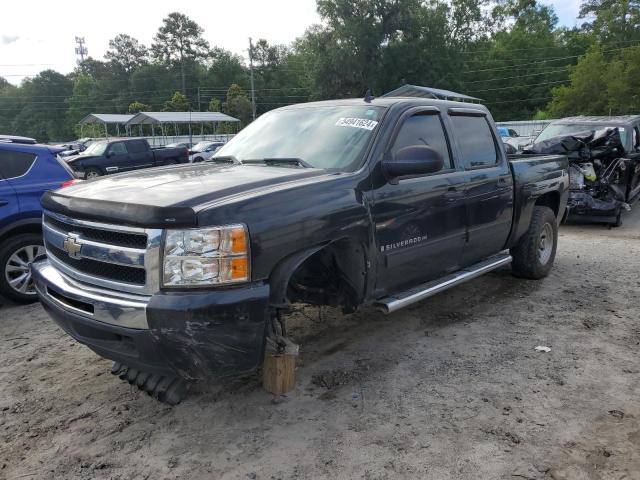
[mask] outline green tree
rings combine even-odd
[[[241,126],[244,126],[251,122],[252,110],[250,101],[243,89],[238,84],[232,84],[227,91],[226,101],[223,103],[222,108],[225,113],[233,117],[238,118],[241,122]]]
[[[73,126],[75,131],[79,131],[78,123],[82,118],[91,113],[101,113],[96,110],[96,106],[100,103],[97,96],[97,83],[95,79],[90,76],[85,74],[75,76],[72,95],[67,101],[69,107],[67,113],[67,121]]]
[[[584,28],[593,32],[604,42],[621,42],[628,44],[640,40],[640,0],[584,0],[580,9],[580,18],[586,18],[592,20],[585,23]]]
[[[203,30],[197,23],[181,13],[174,12],[169,14],[163,21],[163,25],[159,29],[155,37],[151,49],[153,57],[160,61],[170,64],[178,64],[181,72],[182,90],[186,95],[186,63],[205,58],[209,55],[209,44],[202,36]]]
[[[207,110],[210,112],[221,112],[222,108],[222,102],[218,99],[214,97],[209,102]]]
[[[577,65],[571,69],[570,78],[571,84],[566,86],[559,86],[553,90],[553,99],[547,107],[547,111],[552,118],[574,115],[598,115],[606,113],[608,109],[606,70],[608,66],[601,47],[594,46],[585,56],[581,57]]]
[[[13,120],[11,131],[17,134],[34,137],[40,141],[45,142],[69,139],[73,134],[73,123],[68,121],[66,111],[68,107],[67,99],[72,96],[74,84],[72,80],[66,76],[52,70],[45,70],[33,78],[24,80],[20,87],[21,102],[19,110]]]
[[[129,74],[134,70],[147,63],[147,57],[148,53],[147,49],[144,45],[140,44],[138,40],[126,34],[120,34],[109,41],[109,49],[105,55],[105,59],[110,62],[113,66],[124,71]]]
[[[552,89],[568,81],[569,66],[573,63],[572,51],[568,49],[563,32],[557,29],[557,17],[552,8],[530,0],[508,0],[500,3],[493,11],[493,15],[498,25],[503,25],[487,39],[476,43],[470,47],[462,74],[464,81],[462,88],[464,92],[483,99],[497,119],[530,119],[547,104],[552,95]]]
[[[127,113],[132,114],[136,114],[142,112],[151,111],[151,106],[145,104],[137,101],[134,101],[128,105]]]
[[[171,99],[165,102],[163,107],[163,111],[170,112],[190,111],[190,103],[185,95],[181,92],[176,92],[172,95]]]

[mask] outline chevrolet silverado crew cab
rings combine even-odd
[[[94,142],[79,154],[65,157],[65,159],[78,178],[85,178],[89,179],[108,174],[158,166],[187,163],[189,159],[188,148],[182,147],[152,149],[146,139],[119,139],[115,140]]]
[[[289,106],[264,114],[219,150],[213,158],[201,163],[120,174],[79,184],[43,196],[43,231],[48,258],[32,265],[36,288],[44,308],[67,333],[102,356],[115,361],[113,372],[163,401],[178,402],[190,381],[251,371],[261,364],[267,337],[284,331],[280,315],[294,303],[341,306],[346,313],[371,304],[389,313],[510,262],[515,275],[536,280],[548,275],[555,258],[559,220],[566,207],[569,180],[567,158],[559,155],[508,158],[489,111],[481,105],[413,98],[384,98],[373,100],[339,100]]]

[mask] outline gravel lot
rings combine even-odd
[[[507,270],[498,271],[388,317],[367,310],[347,317],[328,310],[307,309],[292,320],[294,334],[302,343],[297,389],[277,403],[261,389],[258,376],[205,387],[175,408],[162,405],[109,374],[110,363],[68,338],[48,319],[39,305],[0,307],[0,478],[196,479],[201,478],[264,479],[387,479],[640,479],[639,305],[640,301],[640,212],[626,216],[624,227],[610,231],[601,226],[562,226],[556,267],[548,279],[538,282],[514,279]],[[533,351],[538,344],[552,348],[548,354]]]

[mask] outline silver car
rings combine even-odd
[[[224,142],[203,141],[198,143],[191,148],[190,153],[190,162],[201,162],[210,159],[217,151],[220,148],[224,145]]]

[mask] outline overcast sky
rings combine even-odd
[[[212,46],[218,46],[247,57],[248,36],[267,39],[271,44],[288,43],[302,35],[308,26],[320,21],[315,9],[315,0],[218,0],[183,2],[156,0],[152,2],[113,0],[105,2],[82,2],[74,0],[57,1],[45,0],[22,0],[5,5],[0,20],[0,75],[17,84],[26,76],[33,75],[44,69],[52,68],[63,73],[69,73],[75,66],[75,36],[84,36],[90,56],[101,60],[108,47],[108,40],[120,33],[129,34],[148,46],[166,14],[177,10],[192,18],[205,30],[204,36]],[[575,26],[580,0],[542,0],[542,3],[554,5],[562,25]]]

